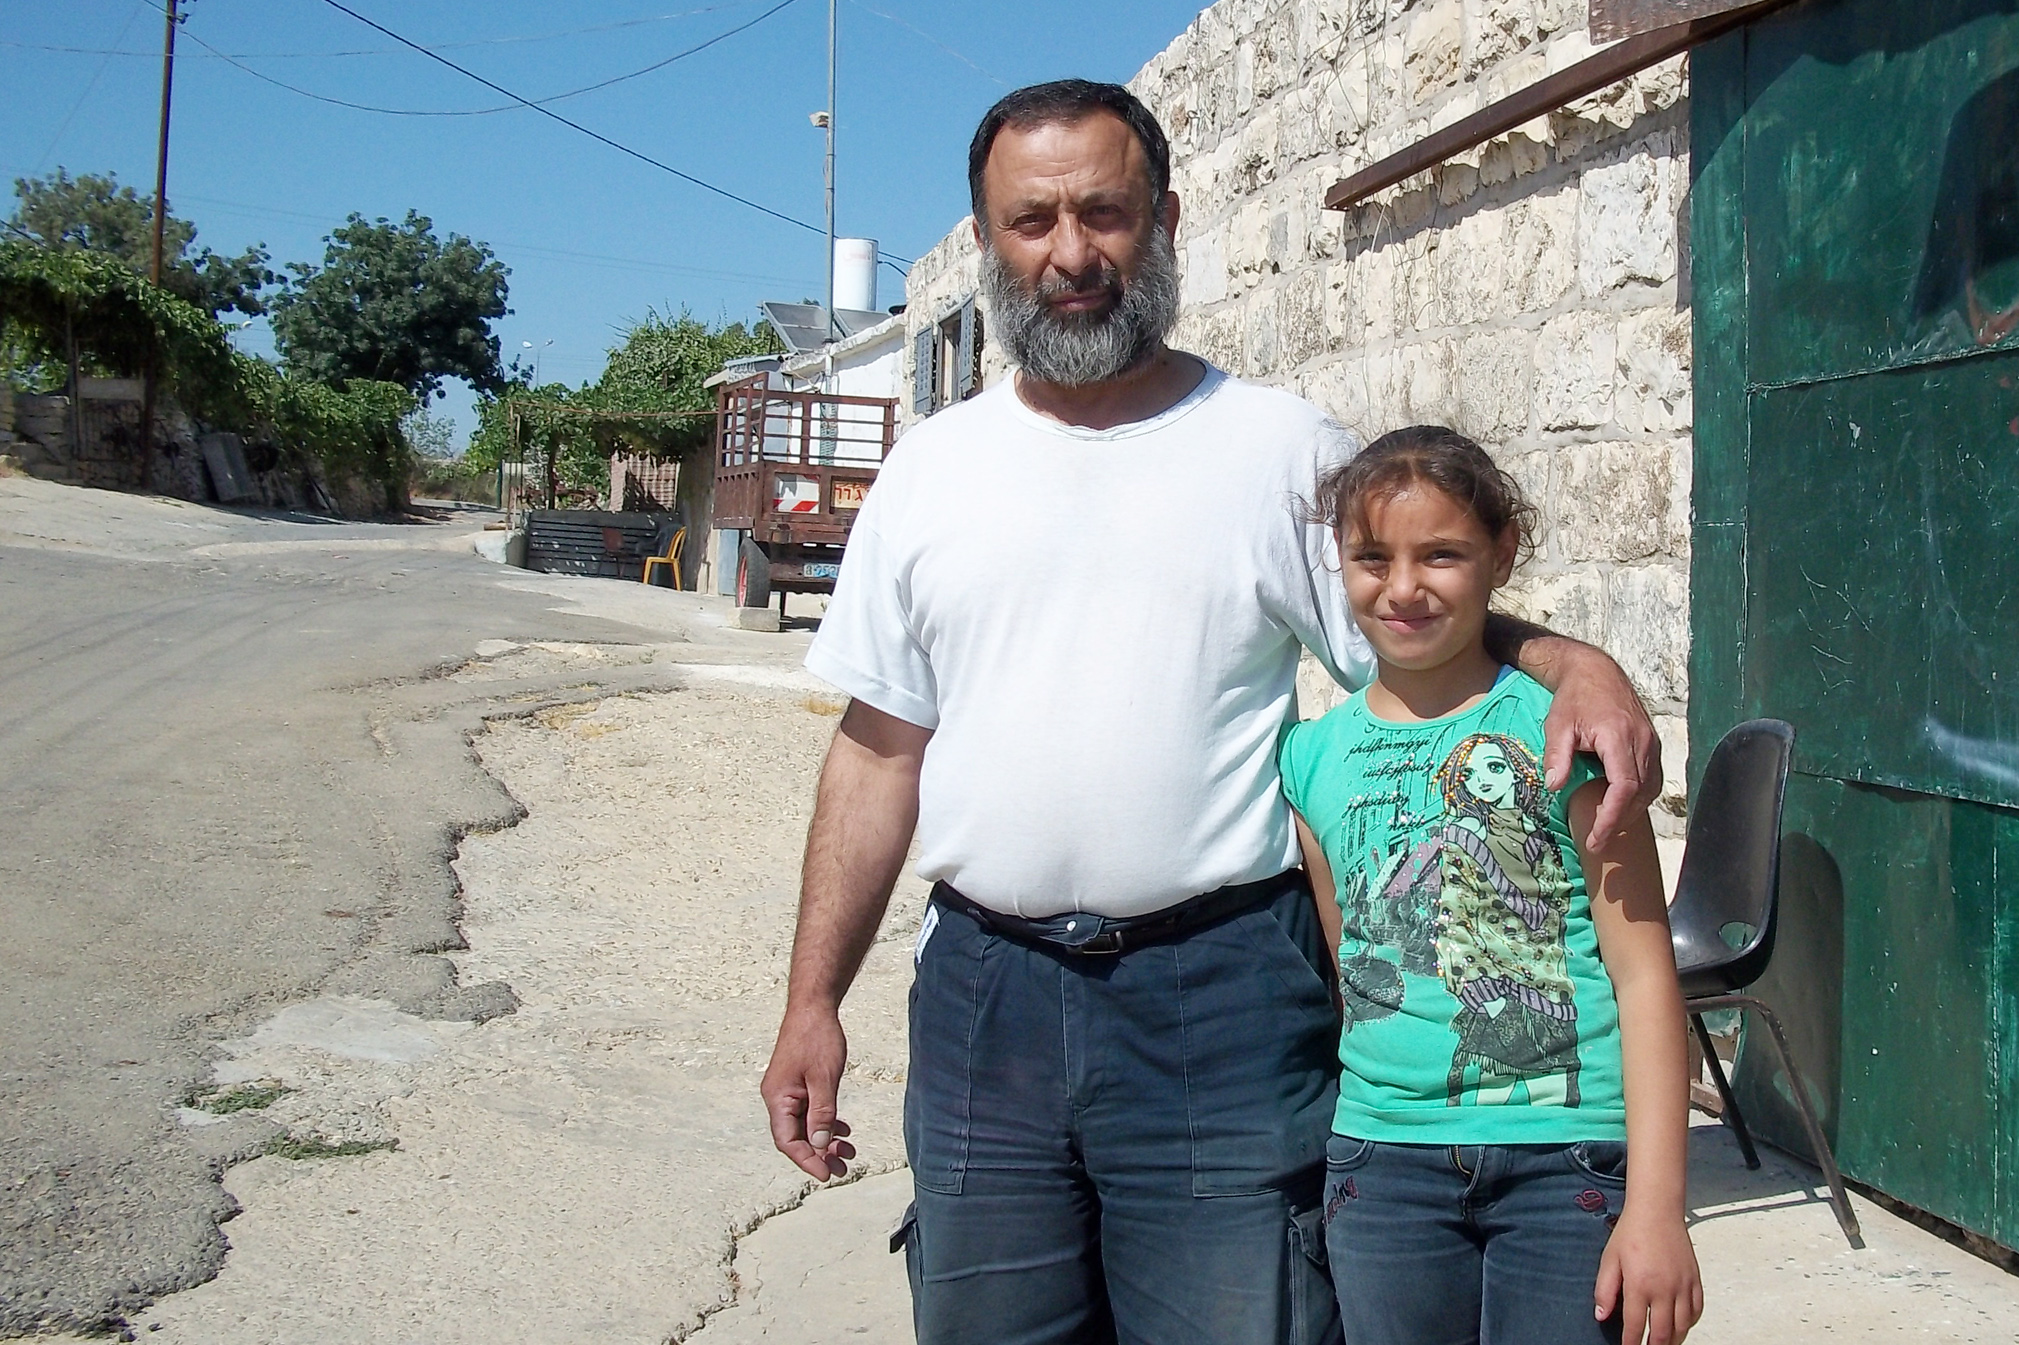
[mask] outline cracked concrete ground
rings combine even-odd
[[[399,1147],[361,1157],[303,1162],[268,1157],[231,1169],[225,1185],[245,1211],[225,1227],[233,1248],[219,1277],[133,1318],[162,1341],[681,1341],[736,1297],[735,1239],[805,1197],[810,1184],[769,1149],[757,1086],[782,1002],[797,855],[818,763],[840,704],[811,686],[785,678],[704,681],[684,690],[559,706],[492,725],[476,742],[484,765],[527,811],[517,827],[465,840],[454,865],[463,885],[465,950],[453,955],[462,981],[505,981],[521,1001],[517,1013],[478,1026],[425,1022],[372,1000],[330,997],[290,1008],[227,1050],[218,1083],[270,1082],[291,1090],[264,1110],[297,1131]],[[863,1132],[863,1171],[897,1166],[909,945],[924,889],[908,881],[850,1004],[849,1112]],[[583,666],[632,656],[621,648],[548,646],[502,655]]]
[[[801,702],[817,693],[795,667],[806,637],[730,631],[715,601],[622,584],[503,570],[470,554],[471,517],[395,527],[246,514],[11,478],[0,483],[0,722],[0,807],[9,819],[0,866],[0,1331],[123,1327],[152,1300],[209,1279],[226,1260],[221,1222],[235,1210],[218,1173],[269,1146],[284,1127],[313,1142],[367,1144],[396,1133],[375,1105],[319,1107],[312,1077],[274,1104],[216,1118],[181,1106],[217,1084],[212,1064],[225,1040],[315,1060],[312,1047],[275,1036],[337,1030],[287,1015],[306,1000],[375,1000],[448,1057],[515,998],[484,966],[457,967],[459,888],[448,863],[461,837],[509,827],[523,810],[478,764],[468,740],[492,718],[629,693],[747,685],[788,706],[812,743],[832,721]],[[506,1102],[580,1125],[559,1088],[517,1090]],[[710,1134],[730,1128],[722,1112],[673,1102],[668,1111]],[[696,1002],[674,1037],[707,1031],[711,1003]],[[358,1065],[396,1077],[424,1066],[395,1058]],[[652,796],[672,780],[634,775],[625,784]],[[783,750],[761,743],[754,768]]]

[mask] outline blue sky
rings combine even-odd
[[[349,102],[433,112],[490,108],[509,101],[317,0],[189,0],[176,68],[170,210],[197,223],[200,243],[228,252],[263,241],[278,262],[321,259],[323,236],[350,212],[398,218],[413,207],[449,231],[487,242],[511,269],[512,314],[496,327],[507,356],[540,347],[542,380],[587,381],[627,320],[686,307],[704,318],[748,319],[759,300],[816,297],[824,290],[824,239],[716,197],[525,109],[476,116],[397,116],[338,107],[266,81]],[[909,0],[840,0],[838,228],[909,259],[929,248],[965,213],[964,148],[980,113],[1011,86],[1068,75],[1124,80],[1180,33],[1202,7],[1198,0],[1026,0],[1013,4]],[[794,0],[750,28],[652,73],[553,104],[555,111],[674,167],[816,226],[823,224],[822,137],[807,118],[825,103],[826,0]],[[107,172],[151,194],[163,21],[157,0],[0,0],[0,86],[9,90],[0,171],[11,180],[56,170]],[[343,0],[352,9],[521,95],[537,99],[637,70],[765,15],[779,0],[447,0],[441,3]],[[880,274],[880,302],[900,302],[903,281],[887,266]],[[457,384],[444,406],[468,427],[469,393]],[[247,348],[271,351],[261,323],[242,336]]]

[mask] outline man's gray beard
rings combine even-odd
[[[1115,379],[1143,360],[1166,339],[1177,318],[1180,289],[1172,237],[1161,227],[1153,228],[1134,279],[1124,286],[1119,301],[1102,313],[1060,314],[1046,300],[1070,291],[1066,285],[1029,286],[993,248],[984,247],[982,272],[988,315],[1008,356],[1029,377],[1059,386],[1083,386]],[[1113,285],[1115,272],[1105,272]]]

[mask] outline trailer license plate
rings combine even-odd
[[[802,577],[831,579],[838,577],[840,566],[836,563],[810,562],[803,562],[801,568]]]
[[[838,480],[833,483],[832,491],[833,509],[860,509],[866,497],[869,483],[861,481]]]

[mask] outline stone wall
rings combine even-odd
[[[1409,181],[1346,214],[1321,209],[1324,190],[1353,171],[1590,54],[1583,0],[1220,0],[1138,75],[1131,85],[1161,118],[1172,139],[1186,305],[1175,342],[1242,376],[1300,391],[1366,437],[1410,423],[1446,422],[1479,437],[1531,490],[1544,511],[1538,553],[1519,573],[1507,605],[1612,651],[1648,699],[1663,733],[1670,789],[1656,826],[1670,836],[1680,831],[1686,689],[1691,388],[1686,274],[1687,84],[1681,59],[1648,71]],[[973,289],[977,258],[965,221],[912,270],[908,315],[921,324]],[[1000,377],[1001,354],[992,350],[985,371]]]

